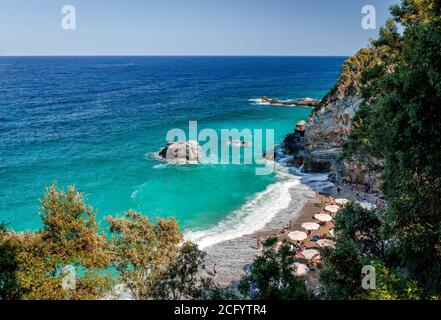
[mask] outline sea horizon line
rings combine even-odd
[[[284,57],[288,58],[292,57],[305,58],[343,58],[350,57],[350,55],[196,55],[198,54],[192,55],[172,55],[168,54],[160,55],[153,55],[155,54],[149,55],[114,55],[110,54],[102,55],[54,55],[47,54],[37,55],[1,55],[0,53],[0,58],[17,57],[246,57],[263,57],[261,58],[270,57],[279,57],[283,58]]]

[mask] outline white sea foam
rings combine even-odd
[[[306,190],[322,190],[327,187],[333,185],[328,179],[327,174],[304,174],[300,170],[291,168],[285,166],[285,160],[291,157],[282,153],[280,147],[275,150],[278,160],[274,163],[278,181],[270,185],[263,191],[257,194],[239,209],[233,212],[217,224],[210,228],[203,230],[193,230],[186,233],[185,238],[190,241],[197,243],[201,249],[203,249],[218,243],[238,238],[264,229],[269,224],[281,219],[286,219],[286,213],[281,217],[276,217],[288,208],[293,199],[289,191],[294,189],[300,198],[295,197],[299,202],[294,211],[299,211],[303,205],[302,196]]]
[[[149,152],[144,155],[144,158],[147,160],[164,161],[164,159],[159,155],[159,151],[155,152]]]
[[[132,200],[135,200],[139,190],[135,190],[134,193],[133,191],[130,197]]]
[[[162,163],[158,164],[157,164],[153,166],[153,169],[162,169],[166,168],[166,164]]]
[[[185,234],[186,239],[196,243],[202,249],[220,242],[237,238],[247,234],[251,234],[264,228],[275,216],[279,211],[285,209],[289,206],[291,199],[288,195],[289,189],[297,186],[301,183],[298,177],[292,176],[290,179],[282,178],[282,180],[270,185],[263,191],[257,194],[239,209],[233,212],[215,226],[205,230],[200,230],[190,231]]]

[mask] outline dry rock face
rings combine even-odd
[[[348,137],[351,127],[351,121],[363,101],[361,97],[357,96],[349,96],[342,99],[337,99],[328,104],[325,104],[321,109],[314,111],[312,115],[308,118],[305,130],[305,146],[310,152],[321,151],[322,154],[327,150],[334,152],[341,150]]]
[[[303,165],[303,171],[308,172],[322,173],[329,172],[331,181],[339,182],[345,177],[350,176],[349,180],[358,173],[347,171],[351,167],[348,162],[342,162],[339,159],[343,146],[347,140],[351,129],[351,123],[363,100],[359,95],[348,95],[342,97],[337,93],[327,97],[321,107],[317,109],[308,117],[305,128],[305,153]]]
[[[199,163],[201,154],[201,150],[200,146],[198,142],[193,140],[187,141],[181,141],[175,142],[170,140],[163,149],[158,153],[162,158],[166,159],[168,163],[177,164],[195,164]]]
[[[352,120],[363,102],[363,100],[359,94],[342,96],[336,94],[327,98],[320,109],[314,111],[307,120],[305,128],[305,149],[303,165],[303,171],[320,173],[329,172],[329,177],[331,181],[338,183],[351,183],[368,184],[377,192],[381,184],[380,176],[382,172],[375,172],[361,165],[355,158],[342,161],[339,158],[345,143],[351,130]]]
[[[301,164],[303,171],[320,173],[329,172],[329,176],[332,181],[340,182],[344,180],[362,182],[359,172],[365,169],[353,164],[357,163],[356,159],[341,161],[339,159],[342,149],[348,138],[351,128],[352,120],[363,102],[360,90],[360,76],[362,71],[374,62],[379,53],[369,48],[360,50],[357,54],[350,58],[344,63],[336,85],[315,109],[308,118],[303,132],[304,137],[302,146],[295,143],[297,136],[295,132],[287,136],[285,140],[285,149],[295,155],[291,162],[295,165]]]

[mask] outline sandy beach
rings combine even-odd
[[[252,262],[258,253],[258,239],[263,240],[270,237],[278,236],[281,241],[287,238],[286,235],[291,231],[297,230],[304,231],[300,224],[307,222],[314,222],[313,215],[322,212],[325,205],[321,200],[326,198],[326,195],[334,194],[336,191],[330,188],[317,196],[316,192],[306,185],[302,185],[303,189],[294,188],[287,194],[291,199],[290,204],[287,208],[280,211],[263,229],[251,234],[227,241],[216,244],[206,248],[207,255],[206,262],[206,275],[210,276],[219,285],[223,287],[234,287],[244,273],[244,266]],[[308,248],[318,248],[316,242],[308,240],[312,235],[328,233],[332,223],[331,221],[316,231],[312,231],[309,237],[303,244]],[[307,276],[308,282],[312,290],[316,291],[318,283],[318,276],[317,272],[309,272]],[[213,267],[215,263],[217,266],[217,274],[213,276]],[[299,256],[299,262],[305,263],[308,261]],[[287,226],[290,224],[291,220],[291,228],[288,230]],[[284,227],[286,232],[281,233]]]
[[[205,275],[211,277],[219,286],[234,288],[244,273],[245,275],[244,266],[251,263],[258,254],[258,239],[263,240],[276,236],[282,241],[288,239],[287,234],[291,231],[305,231],[301,225],[306,222],[318,222],[313,218],[315,214],[324,212],[325,205],[330,204],[329,197],[336,198],[344,198],[352,201],[356,200],[355,194],[353,186],[344,186],[339,194],[337,191],[337,186],[329,186],[328,180],[328,186],[318,191],[314,186],[303,184],[294,188],[290,189],[286,196],[290,196],[290,204],[286,209],[280,210],[276,216],[262,230],[227,241],[210,246],[205,249],[207,253]],[[329,231],[334,225],[333,221],[321,225],[319,230],[309,232],[307,240],[303,241],[303,246],[309,249],[318,249],[319,247],[316,242],[310,240],[312,236],[317,235],[322,238],[333,239]],[[320,289],[318,271],[309,271],[305,277],[307,285],[313,292],[318,293]],[[307,264],[309,262],[303,256],[298,254],[296,258],[298,262]],[[218,272],[214,276],[213,269],[214,263]]]

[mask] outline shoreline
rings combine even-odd
[[[275,215],[263,228],[251,233],[233,239],[220,242],[207,247],[203,250],[207,253],[206,260],[206,270],[203,272],[205,276],[211,277],[215,283],[222,287],[234,287],[244,273],[243,267],[252,262],[259,252],[257,248],[257,239],[273,234],[276,231],[281,229],[288,224],[290,220],[294,222],[297,218],[302,216],[303,211],[310,201],[312,201],[315,195],[313,191],[303,184],[297,186],[289,189],[288,194],[291,198],[288,207],[280,210]],[[213,278],[213,267],[216,262],[217,268],[217,275]]]

